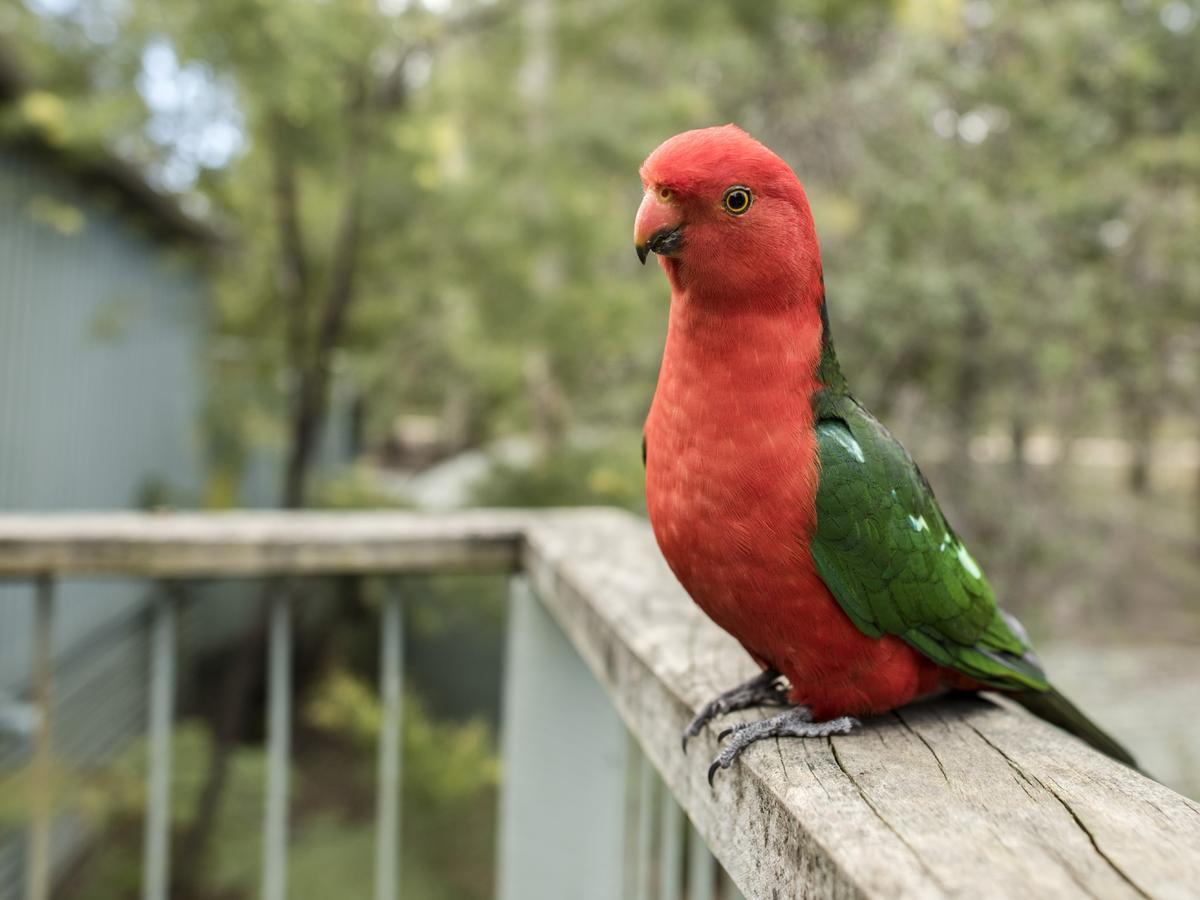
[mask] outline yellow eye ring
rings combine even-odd
[[[666,201],[672,200],[673,192],[671,188],[663,186],[658,189],[658,195],[661,200]]]
[[[740,185],[728,187],[724,193],[722,200],[723,208],[729,213],[736,216],[742,215],[750,208],[753,198],[750,189]]]

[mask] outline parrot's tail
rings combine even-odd
[[[1136,770],[1140,770],[1133,756],[1120,744],[1089,719],[1070,701],[1052,687],[1044,692],[1027,691],[1008,693],[1009,697],[1040,718],[1078,737],[1099,751]]]

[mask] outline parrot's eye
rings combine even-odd
[[[661,200],[668,201],[672,199],[673,195],[673,191],[669,187],[663,186],[658,189],[658,195]]]
[[[726,211],[734,215],[742,215],[751,207],[752,195],[748,188],[741,186],[732,186],[723,193],[722,205]]]

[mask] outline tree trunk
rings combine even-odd
[[[207,863],[207,856],[221,801],[227,783],[232,755],[238,744],[253,687],[260,682],[262,675],[262,651],[266,633],[266,613],[272,592],[278,585],[270,580],[263,587],[260,599],[260,612],[253,627],[236,648],[221,689],[222,698],[211,731],[213,739],[205,779],[193,817],[179,841],[177,850],[173,855],[179,862],[173,867],[171,896],[184,895],[194,891]]]
[[[1146,496],[1150,490],[1153,452],[1153,416],[1149,411],[1140,409],[1133,416],[1133,426],[1130,438],[1131,458],[1127,476],[1127,486],[1132,493],[1138,496]]]
[[[1012,474],[1015,481],[1023,484],[1028,473],[1027,447],[1028,439],[1028,422],[1024,411],[1019,411],[1013,416],[1010,433],[1012,445],[1010,463]]]
[[[542,458],[549,459],[557,453],[565,441],[567,428],[567,400],[554,377],[546,352],[531,352],[526,358],[524,371],[528,394],[533,412],[537,442]]]
[[[978,420],[978,407],[984,378],[982,346],[987,336],[987,322],[981,303],[973,294],[967,294],[964,303],[964,315],[960,332],[960,350],[957,375],[951,411],[954,444],[951,456],[953,482],[961,492],[970,480],[972,466],[970,446]]]
[[[285,315],[288,362],[294,379],[289,411],[289,442],[280,499],[283,509],[298,509],[306,504],[308,479],[327,412],[333,355],[343,336],[347,314],[354,299],[364,177],[361,97],[357,98],[349,111],[351,125],[345,164],[346,196],[334,244],[329,284],[314,332],[311,313],[312,286],[299,215],[299,188],[289,147],[290,133],[282,123],[273,129],[275,212],[280,241],[277,286]],[[228,778],[232,755],[238,744],[253,685],[263,679],[263,652],[269,607],[276,591],[287,589],[279,580],[270,580],[264,583],[255,625],[241,641],[220,690],[222,699],[215,727],[213,749],[197,809],[182,841],[182,865],[177,868],[176,885],[192,885],[204,866]]]
[[[1195,496],[1194,504],[1195,512],[1195,523],[1198,549],[1200,549],[1200,459],[1193,459],[1193,463],[1196,465]],[[1200,446],[1200,438],[1198,438],[1198,446]]]
[[[526,51],[519,74],[519,88],[523,97],[529,158],[535,162],[552,151],[550,105],[555,79],[556,62],[554,40],[554,0],[524,0],[522,7],[522,22]],[[542,458],[547,459],[559,452],[566,437],[569,406],[555,375],[549,354],[545,346],[535,345],[527,352],[524,362],[526,393],[533,418],[538,448]],[[544,244],[530,267],[533,275],[529,289],[533,303],[539,311],[551,306],[564,281],[564,264],[561,250],[551,244]],[[545,192],[533,191],[535,227],[552,234],[555,209]]]
[[[281,507],[285,509],[298,509],[305,506],[307,498],[307,480],[316,455],[319,436],[325,419],[328,387],[325,380],[315,373],[302,373],[292,406],[289,446],[281,495]]]

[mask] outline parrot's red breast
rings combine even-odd
[[[816,375],[821,352],[823,292],[818,244],[803,190],[790,169],[740,130],[730,127],[680,134],[654,152],[641,170],[646,192],[635,229],[639,246],[657,237],[672,290],[668,336],[655,396],[646,424],[646,493],[652,530],[670,567],[695,602],[764,666],[773,666],[789,678],[792,702],[808,705],[817,719],[886,711],[936,690],[943,681],[943,670],[897,637],[869,638],[847,617],[818,574],[809,550],[819,475],[811,396],[822,387]],[[741,233],[728,227],[729,210],[721,206],[724,192],[744,185],[759,206],[756,243],[739,243]],[[686,269],[670,254],[672,228],[687,222],[679,232],[689,251]]]

